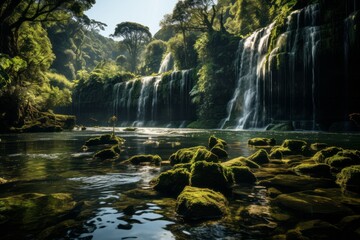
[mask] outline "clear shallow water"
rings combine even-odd
[[[40,133],[0,135],[0,177],[12,181],[0,186],[0,198],[27,193],[69,193],[80,206],[71,213],[58,219],[51,219],[51,224],[24,228],[20,224],[0,224],[0,232],[7,232],[1,239],[37,239],[39,234],[47,239],[199,239],[260,239],[258,232],[252,231],[250,227],[254,222],[271,224],[272,220],[268,212],[268,202],[264,188],[258,187],[245,190],[246,197],[240,202],[234,202],[230,205],[233,211],[237,211],[240,205],[246,205],[259,219],[236,218],[230,221],[222,221],[186,224],[176,217],[174,211],[174,199],[165,200],[148,198],[134,199],[125,195],[126,191],[139,188],[145,189],[149,188],[149,181],[161,172],[159,168],[145,166],[139,167],[126,167],[113,163],[98,163],[91,158],[96,148],[87,153],[80,148],[88,138],[111,131],[111,128],[90,128],[86,131],[79,131],[56,133]],[[145,128],[140,128],[135,132],[127,132],[117,129],[117,135],[127,140],[120,158],[125,159],[136,154],[158,154],[165,160],[178,149],[198,145],[207,145],[208,137],[213,134],[226,140],[229,145],[228,152],[231,157],[248,156],[257,150],[247,146],[248,139],[254,137],[274,137],[279,144],[285,139],[303,139],[310,143],[321,142],[346,148],[360,149],[360,134],[341,134],[310,132],[262,132],[240,131]]]

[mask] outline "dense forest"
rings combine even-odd
[[[287,128],[355,130],[357,124],[359,76],[356,65],[359,60],[359,5],[356,1],[294,0],[290,1],[278,0],[190,0],[178,1],[172,12],[164,16],[160,29],[153,37],[146,26],[132,22],[119,23],[110,38],[101,36],[98,32],[105,24],[89,18],[83,13],[94,4],[93,0],[41,1],[4,0],[0,5],[0,79],[1,131],[19,131],[35,129],[50,130],[44,124],[53,122],[48,118],[56,112],[75,115],[80,123],[103,125],[111,115],[118,115],[119,120],[133,125],[162,124],[173,122],[176,126],[248,128],[283,125]],[[239,79],[256,75],[254,84]],[[258,52],[249,52],[248,44],[257,44]],[[170,110],[184,105],[180,113],[175,113]],[[250,61],[257,61],[248,68],[244,66]],[[240,89],[248,84],[248,89]],[[353,113],[352,121],[348,116]]]

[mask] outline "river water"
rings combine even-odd
[[[130,194],[133,189],[150,190],[149,181],[160,173],[164,168],[145,166],[134,167],[121,165],[117,162],[99,162],[92,159],[95,149],[84,151],[81,147],[88,138],[111,132],[111,128],[90,128],[85,131],[78,131],[54,133],[33,133],[0,135],[0,177],[10,181],[0,186],[0,200],[6,198],[27,193],[38,193],[42,194],[69,193],[77,204],[70,213],[55,216],[51,214],[43,213],[41,218],[37,218],[38,213],[26,213],[27,221],[16,215],[11,221],[0,215],[0,229],[1,239],[164,239],[263,239],[261,233],[251,230],[250,225],[256,222],[263,222],[271,226],[271,218],[265,214],[268,202],[265,189],[259,186],[243,190],[246,196],[240,203],[245,206],[252,206],[262,212],[261,219],[247,219],[246,216],[216,221],[185,223],[175,215],[175,199],[154,197],[150,194],[143,197],[137,197]],[[285,139],[302,139],[310,143],[321,142],[346,148],[360,149],[360,134],[305,132],[270,132],[155,128],[139,128],[134,132],[128,132],[119,127],[115,133],[126,140],[120,159],[126,159],[137,154],[158,154],[166,160],[172,153],[181,148],[207,144],[208,137],[213,134],[227,141],[229,157],[248,156],[257,150],[247,145],[248,139],[254,137],[274,137],[279,144]],[[236,211],[238,202],[234,201],[230,203],[230,209]],[[32,222],[31,226],[25,226],[24,222]]]

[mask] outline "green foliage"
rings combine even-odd
[[[185,69],[194,68],[196,67],[198,63],[197,58],[198,60],[198,56],[194,47],[197,38],[197,34],[193,33],[190,33],[184,41],[184,39],[183,35],[178,34],[174,37],[169,40],[168,42],[168,46],[175,59],[175,65],[177,69]],[[186,48],[184,47],[184,43],[185,41]]]
[[[148,44],[145,49],[143,60],[142,73],[145,75],[150,75],[153,73],[157,73],[161,64],[162,58],[164,54],[166,51],[167,47],[166,43],[160,40],[154,40]]]

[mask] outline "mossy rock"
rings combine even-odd
[[[286,239],[298,239],[298,240],[302,239],[306,239],[329,240],[334,240],[341,239],[341,231],[338,227],[331,224],[325,221],[324,221],[317,219],[316,220],[312,220],[304,222],[301,222],[297,224],[295,229],[290,230],[286,235]]]
[[[260,165],[244,157],[238,157],[225,162],[222,162],[221,165],[225,167],[243,166],[246,166],[250,168],[260,168]]]
[[[358,193],[360,193],[360,165],[355,165],[353,166],[347,167],[343,169],[342,170],[337,176],[337,181],[336,181],[342,188],[342,189],[355,192]]]
[[[252,184],[256,182],[257,180],[255,176],[250,170],[248,167],[242,166],[236,166],[234,167],[230,167],[229,170],[231,171],[234,183],[239,184],[245,183],[248,184]]]
[[[159,155],[152,155],[148,154],[150,155],[136,155],[129,158],[128,160],[124,161],[124,163],[130,163],[134,165],[138,165],[144,163],[148,163],[153,164],[157,166],[161,165],[162,159]]]
[[[286,156],[291,155],[294,153],[288,148],[287,148],[280,146],[276,146],[274,147],[270,150],[270,154],[274,153],[275,151],[280,152],[282,156]]]
[[[351,150],[348,149],[340,151],[335,155],[346,157],[348,157],[359,163],[360,163],[360,151],[358,150]]]
[[[354,165],[359,164],[360,162],[352,159],[353,158],[347,157],[336,155],[333,156],[325,159],[325,163],[332,167],[333,168],[339,171],[340,170],[346,167]]]
[[[119,154],[115,151],[113,147],[112,148],[104,149],[99,151],[94,154],[93,158],[96,158],[101,160],[105,160],[114,159],[119,157]]]
[[[182,168],[180,168],[173,170],[169,170],[160,174],[155,180],[154,182],[155,184],[153,188],[157,191],[171,195],[175,195],[177,196],[183,190],[185,186],[189,185],[190,174],[187,170]]]
[[[197,147],[193,147],[180,149],[171,155],[169,159],[170,160],[170,164],[173,165],[183,163],[190,163],[193,157],[199,149],[206,149],[206,147],[202,146],[195,146]]]
[[[30,227],[30,224],[39,224],[40,225],[45,224],[45,217],[61,215],[70,211],[75,207],[76,203],[72,198],[70,194],[62,193],[49,194],[49,195],[37,193],[25,193],[27,194],[16,195],[4,198],[0,198],[0,215],[4,216],[8,221],[14,221],[15,225],[20,223],[26,227]],[[25,225],[29,224],[28,226]]]
[[[211,162],[200,161],[193,164],[191,168],[190,185],[196,187],[207,188],[215,190],[220,192],[227,193],[230,187],[231,181],[232,179],[227,179],[227,169],[220,164]]]
[[[328,144],[324,143],[313,143],[310,145],[310,149],[314,151],[319,151],[324,149],[328,147]]]
[[[221,193],[205,188],[199,188],[195,187],[187,186],[177,198],[176,207],[176,213],[186,220],[198,220],[217,219],[222,217],[228,213],[228,203],[225,197]]]
[[[222,139],[218,138],[213,135],[211,136],[210,137],[208,141],[208,145],[209,149],[211,149],[216,145],[223,146],[223,148],[227,145],[226,141]]]
[[[182,164],[177,164],[173,166],[172,170],[181,169],[185,169],[189,171],[190,173],[191,169],[192,163],[180,163]]]
[[[305,147],[306,149],[307,143],[308,142],[301,140],[287,139],[282,143],[281,147],[286,148],[284,149],[288,148],[292,153],[293,154],[303,154]]]
[[[281,159],[283,158],[283,154],[281,150],[279,149],[275,149],[275,150],[270,152],[269,157],[271,159]]]
[[[206,149],[201,148],[196,151],[196,152],[193,156],[193,157],[190,161],[190,163],[194,163],[198,161],[216,162],[219,162],[219,160],[218,156],[214,154],[208,150]]]
[[[340,219],[345,216],[349,215],[353,213],[351,209],[339,202],[327,197],[315,195],[312,191],[306,191],[302,192],[298,192],[286,194],[282,194],[277,197],[273,200],[273,204],[275,204],[281,208],[289,211],[298,216],[308,218],[331,219]]]
[[[315,161],[319,163],[324,163],[326,158],[328,158],[337,154],[338,152],[343,150],[342,148],[336,147],[332,146],[334,147],[328,147],[324,149],[317,152],[312,158]]]
[[[276,140],[273,138],[253,138],[248,140],[248,145],[259,146],[271,146],[276,144]]]
[[[209,151],[216,155],[219,159],[226,159],[228,158],[228,154],[226,150],[224,150],[224,148],[219,146],[219,144],[216,145]]]
[[[268,153],[263,149],[261,149],[259,150],[247,158],[250,160],[258,164],[265,164],[270,162]]]
[[[93,146],[109,144],[113,145],[118,144],[116,145],[122,144],[124,143],[124,139],[121,138],[111,134],[107,134],[97,137],[91,138],[85,142],[85,146]]]
[[[332,177],[331,173],[330,166],[326,164],[313,164],[303,163],[293,168],[294,172],[298,174],[299,175],[305,175],[313,177],[321,177],[330,178]]]

